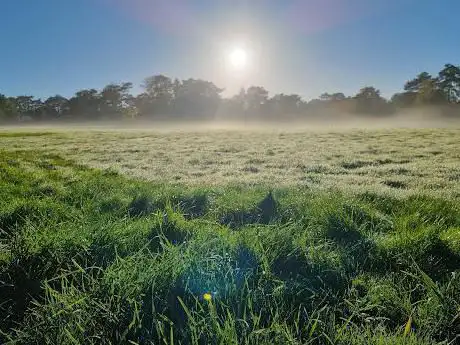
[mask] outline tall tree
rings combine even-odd
[[[345,97],[344,93],[338,92],[340,93],[336,93],[332,94],[331,99],[332,97],[332,101],[338,102],[340,101],[344,101],[346,99],[346,95]]]
[[[423,72],[419,74],[415,78],[406,82],[404,86],[404,90],[410,92],[419,92],[423,84],[424,83],[428,81],[433,80],[433,78],[430,74],[426,72]]]
[[[17,119],[17,111],[15,103],[11,98],[9,98],[2,94],[0,94],[0,122],[9,122]]]
[[[20,116],[30,116],[30,115],[34,110],[34,97],[32,96],[19,96],[14,99],[14,100],[16,107],[17,110]]]
[[[229,116],[232,118],[240,118],[244,116],[248,108],[246,90],[242,87],[238,93],[229,99],[225,99],[222,103],[222,111],[225,116]]]
[[[99,94],[96,89],[84,89],[76,92],[75,96],[70,99],[68,103],[69,107],[69,113],[76,119],[92,120],[99,118],[100,114],[101,106],[101,99]]]
[[[385,99],[381,97],[380,91],[374,87],[370,86],[365,86],[367,87],[362,88],[359,93],[355,96],[356,104],[356,110],[358,113],[379,114],[389,112],[390,108]]]
[[[283,94],[277,94],[270,100],[270,104],[274,107],[275,112],[283,114],[298,114],[299,110],[302,103],[302,100],[300,96],[296,94],[287,95]]]
[[[59,95],[55,95],[45,100],[44,105],[45,111],[46,113],[48,118],[56,118],[60,117],[64,114],[68,107],[68,100],[64,97]]]
[[[173,81],[168,77],[164,75],[157,75],[145,78],[142,86],[147,94],[151,97],[155,99],[163,98],[165,97],[170,99],[172,95],[173,91]]]
[[[331,99],[331,95],[327,92],[324,93],[319,96],[319,98],[320,100],[325,101],[330,101]]]
[[[182,114],[190,113],[196,116],[202,115],[208,117],[216,113],[221,101],[221,93],[225,90],[216,86],[214,83],[199,79],[187,79],[182,82],[180,87],[177,91],[175,102],[175,107],[176,111]]]
[[[258,86],[252,86],[247,89],[246,94],[246,99],[248,110],[252,111],[256,113],[261,113],[264,104],[266,104],[268,99],[268,92],[264,87]]]
[[[124,108],[128,106],[127,102],[131,96],[129,92],[132,87],[132,83],[124,83],[120,84],[110,84],[104,87],[100,94],[101,100],[101,110],[105,115],[115,117],[119,117],[123,116],[124,112]]]
[[[459,102],[460,98],[460,66],[455,66],[451,64],[446,64],[443,69],[439,73],[438,80],[438,84],[439,88],[443,93],[447,101],[451,103],[455,103]]]
[[[154,75],[156,76],[147,77],[144,81],[142,85],[145,91],[138,101],[137,103],[142,104],[140,111],[143,115],[154,116],[157,114],[162,114],[169,113],[177,86],[169,77],[162,75]]]
[[[43,116],[43,104],[40,99],[36,99],[32,96],[20,96],[13,98],[9,98],[15,104],[15,108],[18,114],[18,120],[25,121],[35,119],[41,119]]]
[[[439,88],[438,80],[434,79],[427,79],[422,82],[418,91],[416,101],[418,104],[422,104],[426,105],[431,104],[436,104],[443,103],[446,99],[444,94]]]
[[[391,101],[396,107],[400,107],[404,108],[405,107],[409,107],[415,104],[418,95],[417,92],[406,91],[408,92],[397,93],[392,96]]]
[[[356,99],[369,100],[379,99],[381,98],[380,94],[380,90],[379,90],[374,87],[370,86],[365,86],[367,87],[362,88],[359,93],[355,96]]]

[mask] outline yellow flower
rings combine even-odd
[[[205,293],[203,296],[204,300],[209,301],[213,300],[212,299],[212,295],[209,293]]]

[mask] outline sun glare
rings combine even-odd
[[[242,70],[246,68],[248,60],[247,52],[243,49],[239,48],[235,48],[229,55],[229,62],[232,68],[239,70]]]

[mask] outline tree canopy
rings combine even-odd
[[[280,93],[272,96],[263,86],[256,85],[243,89],[233,97],[227,98],[222,97],[224,90],[210,81],[190,78],[185,80],[174,79],[161,74],[147,77],[142,84],[143,92],[137,95],[131,95],[133,84],[128,82],[118,84],[112,83],[99,90],[93,88],[80,90],[68,99],[60,95],[54,95],[44,100],[38,99],[30,95],[21,95],[13,97],[0,94],[0,122],[4,123],[22,121],[39,121],[64,119],[77,121],[100,120],[120,120],[125,118],[158,119],[191,119],[212,118],[216,116],[231,118],[281,118],[289,116],[307,116],[320,113],[325,117],[330,110],[371,115],[391,114],[401,108],[415,107],[430,105],[434,106],[445,105],[455,109],[460,115],[460,66],[446,64],[439,72],[437,76],[433,76],[427,72],[422,72],[404,84],[402,92],[394,95],[387,101],[375,86],[365,86],[354,95],[346,97],[342,92],[322,93],[318,99],[306,101],[300,95]]]

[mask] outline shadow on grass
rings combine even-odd
[[[107,199],[100,202],[98,206],[98,211],[104,213],[116,214],[122,210],[126,210],[125,207],[126,207],[122,200],[116,197],[112,197],[112,198]],[[132,203],[130,206],[132,207]]]
[[[67,209],[51,202],[44,201],[44,202],[33,200],[27,201],[22,201],[16,204],[14,208],[4,213],[0,213],[0,237],[2,237],[2,233],[7,236],[12,234],[28,222],[34,223],[41,222],[63,221],[69,219],[70,215]]]
[[[431,272],[432,278],[438,279],[442,276],[450,272],[454,272],[460,268],[460,255],[454,251],[442,241],[439,239],[433,242],[432,246],[427,250],[419,260],[419,266],[426,272]]]
[[[28,204],[24,204],[17,207],[10,212],[0,215],[0,231],[1,229],[0,235],[1,237],[2,232],[6,234],[10,234],[18,227],[19,227],[25,223],[28,216],[34,214],[34,207]]]
[[[220,220],[220,224],[229,226],[232,229],[237,229],[246,225],[255,224],[268,224],[275,219],[279,206],[277,202],[274,198],[271,191],[255,208],[248,211],[236,211],[225,214]]]
[[[391,180],[387,180],[383,182],[383,184],[389,187],[399,189],[406,189],[408,188],[407,184],[401,181]]]
[[[198,194],[200,195],[184,196],[179,198],[177,206],[179,210],[183,215],[186,220],[190,220],[192,219],[201,217],[205,215],[208,205],[208,198],[206,194]]]
[[[156,208],[156,206],[152,200],[147,196],[139,196],[134,198],[128,206],[128,212],[129,216],[134,217],[139,217],[146,216],[154,212]]]
[[[373,165],[373,162],[356,160],[356,161],[347,162],[343,162],[339,165],[342,167],[348,170],[352,170],[364,167]]]
[[[384,272],[388,266],[388,262],[382,259],[381,255],[375,242],[363,234],[363,231],[372,233],[385,232],[390,231],[391,225],[377,219],[358,207],[351,205],[345,205],[344,210],[346,214],[333,214],[328,216],[326,223],[326,236],[340,247],[337,248],[341,253],[343,265],[347,272],[352,275],[359,271],[375,272]]]
[[[208,204],[208,199],[206,194],[199,194],[197,195],[172,197],[171,203],[176,205],[172,208],[176,211],[181,213],[187,221],[204,216],[206,212]],[[158,210],[166,208],[167,200],[153,201],[152,198],[146,195],[141,195],[134,198],[128,206],[128,213],[130,217],[140,217],[147,216]]]
[[[147,239],[150,241],[150,248],[155,252],[161,249],[161,244],[163,240],[167,240],[174,245],[179,245],[185,243],[192,235],[190,231],[180,226],[177,219],[174,219],[174,215],[171,215],[167,213],[164,213],[162,222],[155,225],[152,229]]]
[[[347,245],[355,243],[363,239],[363,235],[357,230],[357,226],[355,224],[348,221],[343,217],[333,214],[328,217],[326,226],[327,232],[327,237],[338,243],[342,245]]]
[[[49,285],[58,290],[62,288],[60,279],[52,280],[61,273],[73,268],[73,260],[79,261],[84,266],[82,262],[87,259],[79,246],[73,245],[65,246],[65,249],[59,250],[53,247],[42,247],[39,252],[30,252],[25,245],[20,242],[14,245],[19,248],[17,253],[14,253],[12,259],[5,265],[0,273],[0,329],[9,329],[17,326],[24,318],[32,305],[33,300],[42,303],[45,297],[43,285],[46,280],[50,280]],[[78,279],[72,281],[73,286],[78,286]],[[8,319],[3,319],[2,315],[8,315]]]
[[[442,281],[452,273],[460,269],[460,255],[443,242],[437,235],[427,236],[423,241],[410,243],[408,246],[404,246],[389,249],[384,253],[390,270],[397,272],[403,270],[407,270],[412,267],[414,260],[420,268],[423,271],[435,281]]]
[[[8,315],[8,318],[0,317],[1,329],[5,330],[13,327],[22,321],[31,301],[38,298],[42,293],[40,273],[37,272],[37,261],[32,259],[24,262],[17,260],[11,262],[5,267],[0,275],[0,315]]]

